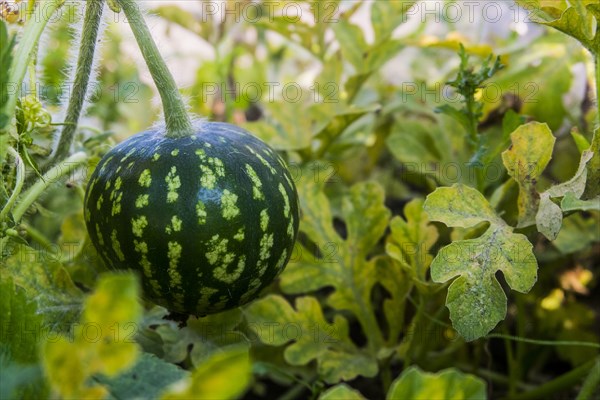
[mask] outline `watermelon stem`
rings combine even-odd
[[[39,197],[47,188],[56,183],[59,178],[66,176],[87,163],[89,158],[85,152],[77,152],[53,167],[47,172],[30,188],[23,194],[22,198],[15,207],[13,213],[14,220],[18,222],[28,209]]]
[[[2,223],[4,219],[7,214],[11,209],[13,205],[21,191],[23,185],[25,173],[25,169],[24,164],[21,158],[16,150],[12,147],[8,147],[8,153],[14,158],[16,167],[16,176],[15,178],[16,182],[12,193],[10,197],[0,212],[0,223]]]
[[[136,2],[132,0],[116,0],[122,8],[128,20],[139,47],[158,90],[163,104],[166,126],[166,136],[170,138],[178,138],[187,137],[193,135],[194,131],[191,120],[187,112],[185,104],[179,92],[173,77],[159,51],[144,20],[143,14]]]
[[[100,30],[100,26],[105,0],[86,1],[86,10],[84,18],[82,33],[82,37],[80,45],[73,90],[68,106],[65,121],[55,153],[49,165],[53,165],[63,160],[69,153],[75,134],[80,116],[86,96],[92,71],[97,38]]]

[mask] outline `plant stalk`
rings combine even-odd
[[[84,104],[87,92],[93,64],[96,46],[105,0],[91,0],[86,2],[86,9],[84,20],[74,83],[68,106],[65,120],[57,147],[49,165],[54,165],[67,157],[70,151],[73,141],[82,109]]]
[[[179,92],[175,82],[152,37],[148,27],[144,20],[143,15],[137,3],[132,0],[116,0],[122,8],[130,24],[134,35],[161,97],[164,111],[166,126],[166,136],[170,138],[179,138],[191,136],[194,132],[190,118],[187,112],[185,104]]]
[[[596,51],[594,55],[594,60],[596,61],[595,65],[596,69],[596,113],[597,111],[596,118],[597,124],[596,128],[600,130],[600,51]],[[600,28],[598,31],[600,36]]]
[[[25,170],[24,164],[21,158],[15,149],[9,146],[8,153],[15,159],[16,173],[16,182],[12,193],[8,200],[0,212],[0,224],[6,216],[10,211],[13,205],[21,191],[24,182]]]
[[[18,222],[30,206],[37,200],[41,193],[60,178],[69,174],[84,164],[88,161],[88,155],[84,152],[78,152],[53,167],[47,172],[30,188],[26,191],[22,199],[15,208],[13,214],[14,219]]]
[[[597,357],[595,365],[591,369],[587,377],[584,382],[576,400],[591,400],[594,398],[595,392],[598,392],[600,385],[600,357]]]
[[[560,392],[572,387],[584,378],[596,364],[598,359],[596,358],[583,364],[577,368],[566,373],[530,391],[509,396],[510,400],[530,400],[550,398]]]

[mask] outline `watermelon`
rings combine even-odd
[[[274,150],[245,130],[227,123],[203,122],[190,137],[167,138],[163,129],[152,129],[135,135],[117,145],[101,159],[91,177],[86,191],[84,212],[87,229],[92,242],[110,269],[138,271],[146,298],[174,312],[201,315],[217,312],[242,305],[252,300],[282,272],[291,255],[299,225],[298,196],[292,177],[284,162]]]

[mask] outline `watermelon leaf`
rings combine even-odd
[[[303,210],[301,228],[311,242],[311,246],[297,245],[296,252],[300,254],[295,261],[290,263],[280,278],[282,291],[289,294],[303,294],[331,286],[334,290],[325,303],[337,311],[349,311],[356,317],[367,337],[368,342],[367,351],[359,350],[345,335],[347,320],[336,314],[331,324],[323,320],[321,308],[307,300],[298,300],[295,311],[286,301],[278,297],[269,297],[251,306],[246,310],[247,318],[260,320],[268,310],[280,310],[267,313],[271,322],[279,311],[298,323],[317,322],[321,326],[339,333],[339,341],[344,344],[341,350],[337,344],[296,342],[302,351],[289,346],[284,356],[295,365],[303,365],[312,359],[317,359],[318,368],[328,382],[334,383],[342,379],[351,379],[357,375],[372,376],[377,373],[377,354],[385,345],[382,333],[372,309],[371,292],[378,279],[387,275],[383,271],[392,269],[391,264],[383,262],[381,257],[367,259],[384,233],[390,217],[390,211],[383,205],[384,192],[380,185],[372,182],[359,183],[351,188],[347,196],[342,199],[341,218],[345,223],[346,234],[336,232],[333,225],[334,210],[323,190],[323,183],[307,178],[299,181],[300,201]],[[290,341],[280,338],[269,345],[281,345]],[[295,358],[300,353],[311,354],[310,358]],[[350,360],[352,354],[361,361],[356,363]],[[317,246],[314,255],[308,249],[312,246]],[[310,327],[302,325],[304,331]],[[310,351],[303,347],[311,347]]]
[[[103,385],[90,384],[90,380],[94,375],[101,374],[112,377],[134,365],[139,353],[139,345],[133,341],[132,333],[142,313],[142,308],[139,302],[140,291],[134,274],[120,274],[106,274],[99,279],[97,287],[93,294],[86,298],[80,324],[75,325],[71,336],[61,335],[45,342],[42,349],[44,370],[50,385],[55,392],[66,398],[103,397],[109,392]]]
[[[363,400],[365,399],[360,392],[356,390],[345,384],[341,384],[334,386],[324,392],[320,395],[319,400]]]
[[[536,189],[537,178],[541,175],[552,157],[555,139],[548,125],[536,122],[532,122],[518,127],[511,135],[512,146],[502,154],[503,162],[509,174],[519,185],[519,197],[518,201],[519,217],[518,227],[526,227],[535,223],[535,218],[539,205],[539,195]]]
[[[339,314],[335,316],[332,323],[326,321],[319,303],[314,297],[301,297],[296,300],[296,310],[282,297],[276,295],[270,295],[251,304],[244,310],[249,326],[261,342],[271,346],[280,346],[288,344],[284,352],[284,358],[290,364],[296,366],[305,365],[316,359],[318,373],[327,383],[334,383],[344,380],[350,380],[359,375],[371,377],[376,375],[378,370],[376,361],[366,353],[358,350],[349,337],[349,329],[347,320]]]
[[[455,241],[439,251],[431,265],[431,277],[434,282],[442,283],[457,277],[449,287],[446,302],[454,328],[468,341],[483,337],[494,328],[498,322],[505,319],[507,298],[495,276],[498,270],[502,271],[505,279],[511,288],[523,293],[528,292],[537,280],[537,262],[532,251],[532,245],[523,234],[513,234],[513,228],[507,225],[494,211],[483,195],[475,189],[459,184],[449,187],[439,188],[427,197],[424,207],[431,220],[442,222],[449,226],[468,228],[483,223],[489,223],[489,227],[482,236],[472,239]]]
[[[161,398],[163,400],[171,400],[196,398],[217,399],[235,399],[241,396],[247,389],[251,381],[251,364],[247,346],[229,348],[214,354],[202,364],[188,377],[173,384]]]
[[[105,385],[108,391],[107,399],[145,399],[158,398],[161,393],[164,392],[166,387],[189,376],[190,373],[171,363],[165,361],[149,353],[142,353],[134,366],[121,374],[115,377],[110,378],[103,375],[94,378],[96,381]]]
[[[43,316],[45,321],[53,331],[64,331],[69,329],[70,325],[78,320],[83,298],[82,292],[76,287],[67,271],[59,261],[60,257],[48,250],[37,250],[24,245],[16,245],[10,255],[5,259],[1,268],[3,276],[11,276],[16,286],[23,287],[29,299],[34,299],[37,304],[37,312]]]
[[[418,367],[411,367],[404,371],[392,384],[387,394],[387,400],[401,399],[408,400],[441,398],[471,400],[481,400],[487,398],[486,383],[480,378],[462,372],[453,368],[446,369],[437,373],[422,372]]]

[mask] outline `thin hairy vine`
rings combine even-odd
[[[14,209],[13,216],[15,221],[19,221],[27,210],[49,186],[55,183],[58,178],[63,177],[69,174],[86,163],[89,157],[85,152],[77,152],[56,165],[47,172],[31,187],[24,193],[22,198]]]
[[[93,0],[86,2],[86,9],[82,32],[82,38],[80,46],[73,89],[71,94],[64,125],[60,137],[57,147],[49,165],[53,165],[67,157],[70,151],[77,127],[80,116],[85,100],[93,65],[95,51],[105,0]]]
[[[485,338],[498,338],[520,342],[535,344],[539,345],[554,346],[575,346],[596,348],[600,349],[600,344],[595,343],[591,342],[577,341],[558,341],[546,340],[530,339],[521,337],[502,334],[488,334]]]
[[[117,0],[117,2],[122,8],[129,22],[134,35],[161,97],[163,106],[167,132],[166,136],[172,138],[191,136],[194,132],[190,118],[187,113],[185,104],[179,92],[173,77],[170,72],[158,49],[144,20],[143,14],[135,1],[131,0]]]
[[[8,152],[15,160],[16,177],[16,181],[11,195],[4,206],[0,212],[0,224],[6,216],[10,211],[20,192],[22,188],[24,180],[25,170],[24,164],[22,160],[17,151],[10,147],[9,146]]]

